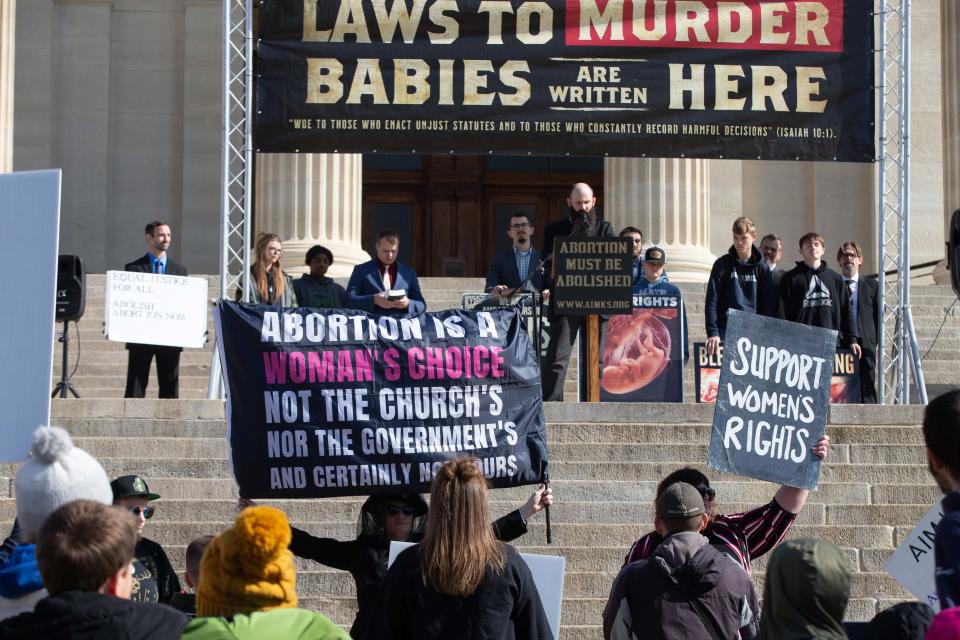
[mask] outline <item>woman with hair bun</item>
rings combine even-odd
[[[444,464],[434,477],[430,503],[431,511],[422,543],[400,553],[389,570],[379,594],[372,622],[366,637],[381,640],[431,639],[490,640],[539,640],[553,637],[529,568],[512,546],[498,541],[490,525],[487,482],[477,459],[469,457],[459,457]]]

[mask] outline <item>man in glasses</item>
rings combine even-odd
[[[727,515],[717,515],[716,492],[706,475],[694,468],[682,468],[671,473],[658,484],[655,500],[659,500],[664,491],[675,482],[684,482],[695,487],[703,498],[706,512],[710,517],[709,525],[702,532],[716,548],[727,554],[749,573],[751,561],[768,552],[781,541],[805,504],[810,491],[782,485],[769,503],[744,512]],[[633,544],[625,558],[624,565],[649,557],[663,541],[666,533],[658,523],[656,529],[642,537]],[[829,436],[823,435],[812,448],[813,454],[822,459],[826,458],[829,446]]]
[[[160,495],[151,492],[143,479],[137,475],[124,475],[111,482],[113,505],[127,509],[135,516],[137,523],[137,542],[135,550],[135,558],[143,565],[144,571],[138,570],[134,576],[134,586],[131,598],[136,601],[158,601],[165,604],[169,604],[174,595],[181,591],[180,582],[163,548],[157,543],[143,536],[143,531],[147,520],[154,516],[155,508],[147,503],[160,499]],[[142,583],[147,584],[154,579],[158,588],[151,594],[149,589],[143,590],[137,587]]]
[[[632,260],[631,272],[632,278],[632,284],[635,288],[638,284],[643,284],[644,279],[643,264],[644,259],[642,231],[638,228],[633,226],[626,226],[618,233],[619,237],[627,237],[630,241]]]
[[[485,291],[498,298],[521,286],[527,278],[532,275],[528,290],[537,291],[542,289],[542,273],[531,274],[541,260],[540,254],[533,246],[534,227],[525,213],[514,213],[509,220],[506,234],[511,238],[512,247],[495,255],[486,275]]]
[[[857,329],[857,341],[861,348],[860,370],[861,380],[861,401],[865,403],[876,403],[875,374],[877,341],[880,313],[877,296],[878,282],[876,278],[862,278],[859,274],[859,268],[863,262],[863,253],[855,241],[849,241],[842,244],[837,254],[838,263],[841,268],[841,275],[851,296],[851,306],[854,324]]]
[[[760,241],[760,252],[763,258],[762,262],[763,272],[760,284],[760,306],[757,310],[759,314],[770,317],[776,317],[779,300],[779,287],[780,281],[785,271],[778,266],[782,256],[782,241],[776,234],[767,234]]]

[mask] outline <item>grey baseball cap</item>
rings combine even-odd
[[[705,513],[703,498],[694,486],[684,482],[676,482],[665,489],[656,502],[656,511],[658,516],[668,518],[686,518],[701,515]]]

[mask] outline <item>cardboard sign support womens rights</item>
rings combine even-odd
[[[812,452],[812,446],[824,434],[837,332],[833,331],[731,310],[728,315],[726,343],[715,410],[708,464],[713,469],[803,489],[816,489],[819,477],[820,461]]]

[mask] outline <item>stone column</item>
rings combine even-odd
[[[605,215],[617,231],[628,224],[642,229],[645,247],[654,244],[661,246],[667,254],[667,268],[671,282],[706,282],[715,257],[710,253],[709,161],[700,159],[682,159],[608,158],[605,162],[604,194],[605,202]]]
[[[955,0],[941,0],[941,31],[942,97],[944,202],[945,226],[949,224],[953,211],[960,208],[960,41],[956,38],[960,30],[960,4]],[[936,266],[933,276],[937,284],[949,284],[950,278],[945,259]]]
[[[15,35],[16,0],[0,0],[0,173],[13,171],[14,101]]]
[[[304,255],[313,244],[322,244],[334,254],[334,263],[327,275],[334,277],[348,277],[354,265],[370,260],[370,255],[363,250],[361,234],[362,204],[362,156],[358,154],[306,154],[257,154],[255,214],[255,232],[276,232],[281,238],[285,247],[281,265],[288,273],[305,272]]]

